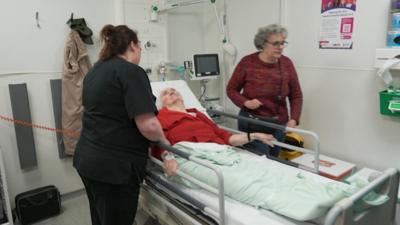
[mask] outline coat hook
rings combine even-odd
[[[74,15],[74,13],[71,13],[70,19],[67,21],[67,25],[68,24],[72,23]]]
[[[39,28],[40,30],[41,27],[39,23],[39,13],[40,12],[36,11],[36,17],[35,15],[36,20],[36,24],[37,28]]]

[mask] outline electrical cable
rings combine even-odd
[[[223,42],[227,41],[226,40],[226,34],[224,26],[222,23],[220,18],[218,14],[217,8],[215,3],[212,4],[213,6],[216,17],[217,22],[220,29],[220,32],[223,36]]]
[[[199,98],[199,101],[202,101],[203,97],[205,97],[206,90],[207,88],[204,82],[202,85],[202,87],[203,91]]]

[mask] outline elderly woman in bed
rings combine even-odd
[[[171,145],[182,141],[197,142],[211,142],[221,144],[237,146],[245,144],[254,140],[258,140],[270,146],[273,146],[272,141],[276,139],[272,135],[261,133],[251,133],[233,134],[220,128],[204,114],[193,108],[191,109],[186,109],[181,94],[173,88],[167,88],[161,92],[160,96],[162,107],[157,116],[160,122],[166,137],[170,141]],[[164,165],[168,174],[175,174],[177,167],[175,160],[170,160],[172,157],[165,151],[153,151],[153,156],[164,159]]]

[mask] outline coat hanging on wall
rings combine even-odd
[[[90,70],[91,66],[88,53],[86,46],[77,31],[71,30],[65,46],[64,57],[64,62],[62,80],[62,126],[64,130],[68,130],[69,132],[80,133],[82,126],[83,109],[82,102],[82,96],[83,80],[88,71]],[[63,138],[66,155],[73,155],[79,136],[76,137],[64,135]]]

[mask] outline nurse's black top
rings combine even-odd
[[[142,114],[151,113],[156,113],[155,98],[152,93],[150,83],[146,73],[142,68],[121,58],[114,58],[106,61],[97,63],[88,73],[85,78],[83,84],[83,104],[84,108],[83,121],[83,128],[75,152],[73,165],[77,170],[80,175],[98,181],[116,184],[123,184],[127,183],[129,179],[135,179],[143,177],[148,153],[149,141],[139,131],[134,121],[134,117]]]

